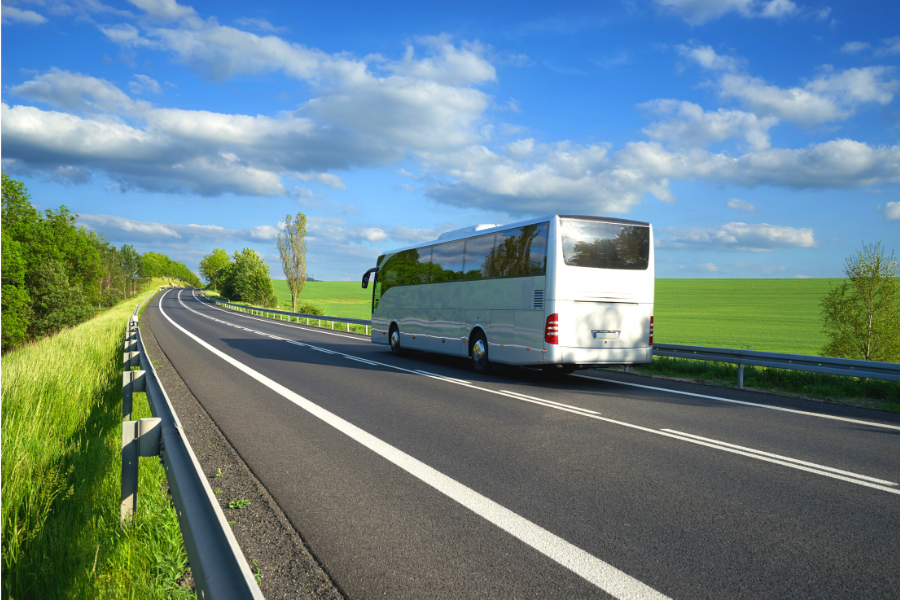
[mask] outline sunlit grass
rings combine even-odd
[[[139,504],[135,521],[123,530],[119,525],[122,400],[122,356],[125,325],[138,299],[130,299],[85,323],[9,353],[2,359],[2,590],[5,598],[165,598],[193,595],[176,584],[186,569],[186,557],[175,512],[164,492],[165,474],[156,457],[141,459]],[[135,395],[135,418],[151,416],[144,395]]]

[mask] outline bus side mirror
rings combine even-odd
[[[363,275],[362,280],[362,288],[365,289],[368,287],[369,280],[372,273],[377,273],[380,267],[375,267],[370,269]],[[376,277],[377,279],[377,274]]]

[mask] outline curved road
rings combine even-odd
[[[634,378],[596,371],[551,380],[522,369],[488,376],[475,375],[463,361],[418,353],[396,357],[362,337],[246,316],[209,305],[189,290],[173,290],[155,298],[144,314],[158,342],[187,385],[309,545],[329,574],[350,598],[899,598],[900,590],[900,418],[894,415],[809,403],[753,393]]]

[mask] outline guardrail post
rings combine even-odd
[[[123,524],[133,516],[137,506],[139,457],[159,456],[160,450],[161,418],[148,418],[135,421],[125,421],[122,425],[122,457],[120,522]]]
[[[141,392],[145,390],[145,371],[138,370],[136,371],[123,371],[123,419],[130,421],[133,409],[133,392]]]
[[[744,364],[739,364],[738,367],[738,389],[743,389],[744,369]]]

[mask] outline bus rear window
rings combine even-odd
[[[595,268],[629,270],[647,270],[649,261],[650,239],[650,228],[644,225],[630,225],[565,219],[561,219],[560,225],[564,261],[566,265]]]

